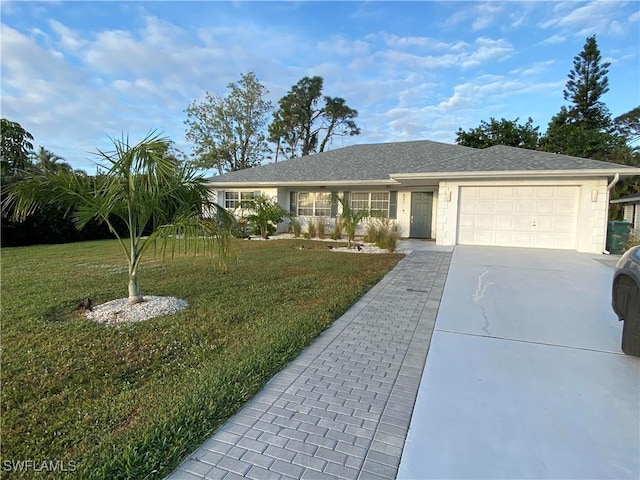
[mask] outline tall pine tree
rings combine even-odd
[[[573,59],[573,67],[569,73],[566,87],[563,92],[564,99],[572,103],[569,107],[562,106],[560,112],[551,119],[546,134],[541,140],[541,148],[546,151],[580,157],[614,161],[625,144],[624,140],[613,132],[610,113],[601,98],[608,90],[608,62],[602,63],[602,59],[595,36],[588,37],[582,51]]]
[[[596,42],[596,36],[587,37],[582,53],[574,57],[573,68],[568,75],[569,79],[563,92],[564,99],[571,102],[573,106],[570,111],[570,115],[576,123],[590,129],[601,129],[608,128],[611,124],[610,116],[605,105],[600,99],[603,95],[609,91],[607,73],[610,62],[601,63],[602,58]]]

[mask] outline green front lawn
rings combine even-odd
[[[266,242],[235,241],[228,274],[215,270],[211,258],[177,255],[173,260],[149,255],[139,271],[143,294],[179,297],[188,301],[188,308],[177,314],[119,327],[94,324],[72,312],[79,301],[90,296],[97,304],[127,296],[126,262],[115,240],[2,250],[1,331],[2,335],[1,382],[1,463],[5,471],[6,461],[22,460],[71,462],[82,478],[162,478],[302,350],[394,266],[401,256],[388,254],[366,255],[330,252],[324,243],[282,240]],[[2,478],[21,476],[3,471]]]

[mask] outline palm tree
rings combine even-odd
[[[370,216],[370,212],[364,209],[358,210],[353,210],[348,201],[343,197],[336,196],[335,197],[342,206],[342,211],[339,218],[342,226],[348,238],[348,248],[351,248],[352,242],[354,241],[357,228],[360,222],[364,219]]]
[[[92,177],[65,170],[54,173],[47,171],[29,176],[8,188],[9,192],[3,208],[15,207],[14,217],[21,220],[43,204],[63,205],[73,212],[76,226],[82,229],[92,218],[106,223],[119,242],[127,258],[129,270],[128,303],[133,304],[143,301],[138,280],[138,268],[142,257],[152,244],[160,244],[163,253],[170,242],[173,248],[184,237],[184,249],[204,247],[209,253],[217,246],[219,263],[223,265],[227,255],[233,217],[225,210],[212,202],[203,177],[196,174],[193,168],[185,164],[179,165],[168,155],[169,140],[151,131],[141,142],[131,147],[128,137],[117,140],[110,138],[115,147],[113,152],[97,151],[105,172]],[[121,219],[127,227],[127,235],[121,235],[112,223],[116,218]]]
[[[63,170],[71,172],[72,168],[68,163],[61,161],[64,159],[51,151],[46,149],[42,146],[40,146],[38,151],[31,154],[33,160],[37,169],[42,172],[47,172],[56,173]]]

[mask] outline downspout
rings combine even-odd
[[[609,208],[609,204],[610,194],[611,190],[613,189],[620,179],[620,177],[619,173],[615,173],[614,177],[607,187],[607,209]],[[609,255],[610,251],[606,250],[606,233],[605,236],[605,248],[602,253]]]

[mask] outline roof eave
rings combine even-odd
[[[390,177],[400,183],[405,181],[428,180],[438,179],[443,180],[466,179],[471,179],[484,178],[482,179],[524,177],[529,178],[533,177],[540,178],[577,177],[586,178],[601,177],[612,177],[618,173],[621,177],[640,175],[640,168],[629,168],[627,169],[601,169],[561,170],[516,170],[494,171],[471,171],[420,173],[401,173],[391,174]]]
[[[320,181],[296,181],[276,182],[272,181],[266,182],[239,181],[233,182],[207,182],[207,186],[212,188],[217,187],[249,188],[256,187],[262,187],[269,188],[301,186],[308,187],[318,187],[362,185],[372,185],[377,186],[396,185],[399,183],[392,179],[376,179],[372,180],[360,180]]]
[[[640,197],[633,197],[631,198],[623,198],[612,200],[611,199],[610,203],[615,204],[636,203],[640,203]]]

